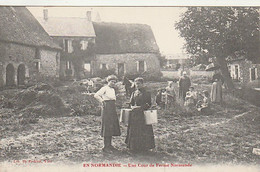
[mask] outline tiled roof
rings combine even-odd
[[[82,37],[95,37],[95,33],[92,22],[89,21],[85,18],[72,18],[66,17],[68,18],[58,17],[50,17],[46,20],[43,19],[45,18],[37,18],[37,19],[41,24],[47,33],[51,36],[55,36]]]
[[[147,25],[141,24],[134,24],[114,23],[101,22],[97,23],[93,23],[96,35],[96,54],[105,54],[128,53],[158,53],[159,49],[152,31],[151,27]]]
[[[0,7],[0,40],[5,41],[13,42],[34,46],[43,46],[52,48],[61,49],[57,44],[56,45],[39,23],[28,10],[24,7]]]

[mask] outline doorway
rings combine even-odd
[[[25,85],[25,65],[24,64],[20,64],[18,67],[17,72],[17,78],[18,86],[21,85]]]
[[[12,64],[8,64],[6,68],[6,86],[14,86],[15,84],[15,73],[14,66]]]

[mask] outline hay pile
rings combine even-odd
[[[25,114],[23,115],[28,116],[28,114],[33,114],[38,117],[40,116],[43,117],[47,117],[60,116],[64,115],[69,112],[70,112],[69,108],[66,106],[64,100],[57,93],[53,87],[47,84],[41,83],[40,83],[36,85],[28,88],[28,89],[23,90],[20,92],[15,96],[14,95],[13,101],[14,105],[20,114]]]
[[[68,105],[72,112],[72,115],[80,116],[83,115],[100,115],[100,106],[99,102],[95,99],[93,94],[89,94],[86,92],[87,90],[86,86],[75,83],[73,83],[69,85],[64,87],[60,87],[58,91],[59,95],[64,99],[67,105]]]

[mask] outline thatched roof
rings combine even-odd
[[[130,24],[108,23],[102,22],[100,23],[93,23],[95,32],[96,34],[96,53],[99,54],[108,54],[131,53],[155,53],[159,52],[159,49],[154,37],[151,27],[147,25],[141,24]]]
[[[0,40],[4,41],[13,42],[26,45],[32,46],[36,46],[47,47],[57,49],[62,49],[56,44],[55,44],[39,23],[28,10],[24,7],[0,7]]]
[[[43,19],[45,18],[37,18],[37,19],[41,24],[47,33],[51,36],[73,37],[95,37],[95,34],[92,22],[88,21],[86,18],[66,17],[50,17],[46,20]]]

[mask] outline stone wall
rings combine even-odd
[[[60,66],[56,64],[59,63],[59,55],[57,55],[57,51],[43,49],[43,48],[39,49],[39,55],[37,55],[37,48],[32,46],[28,46],[20,44],[10,43],[4,42],[0,42],[0,87],[2,87],[6,85],[6,69],[9,64],[14,67],[14,84],[17,85],[17,79],[18,69],[19,65],[24,65],[25,67],[25,82],[30,77],[38,73],[38,71],[35,65],[35,62],[39,62],[40,60],[41,67],[39,72],[44,75],[51,76],[58,76],[59,67]]]
[[[8,64],[11,64],[14,68],[14,78],[16,85],[17,83],[17,71],[18,67],[20,64],[24,64],[26,70],[25,75],[27,79],[30,75],[31,74],[35,72],[34,70],[33,63],[34,57],[35,59],[36,48],[17,44],[8,43],[0,42],[1,55],[0,60],[0,75],[1,77],[0,81],[0,85],[1,87],[5,86],[6,82],[6,68]],[[28,70],[31,69],[33,70]]]
[[[250,68],[252,68],[256,67],[257,69],[257,75],[259,79],[260,75],[260,64],[254,64],[250,61],[246,60],[241,60],[239,61],[235,61],[229,64],[230,65],[239,65],[239,73],[240,77],[239,78],[239,82],[243,83],[241,84],[246,84],[251,81],[250,78]]]
[[[60,56],[58,52],[56,51],[49,50],[43,49],[41,49],[40,52],[41,65],[40,69],[40,73],[46,75],[46,76],[57,77],[59,76],[60,64]]]
[[[136,74],[138,73],[137,69],[137,65],[138,61],[144,61],[146,64],[146,69],[147,73],[158,72],[160,72],[160,65],[159,60],[156,54],[150,53],[129,53],[125,54],[97,54],[96,57],[96,61],[93,68],[93,73],[94,73],[98,70],[100,70],[100,65],[102,64],[106,64],[108,69],[110,70],[110,69],[114,70],[117,75],[117,67],[118,63],[124,63],[125,74]]]
[[[60,75],[61,79],[69,79],[73,78],[76,74],[76,69],[75,71],[74,65],[81,69],[77,69],[80,73],[77,75],[81,75],[84,71],[83,67],[84,63],[82,63],[82,66],[77,66],[79,64],[73,64],[77,58],[81,59],[83,57],[86,59],[88,59],[87,49],[85,50],[81,50],[81,48],[82,44],[80,42],[83,40],[88,42],[89,43],[95,43],[95,38],[93,37],[52,37],[55,43],[56,43],[61,47],[63,48],[60,55]],[[72,46],[73,51],[70,53],[64,51],[64,39],[67,39],[72,40]],[[70,61],[71,65],[71,69],[66,69],[66,65],[67,61]]]

